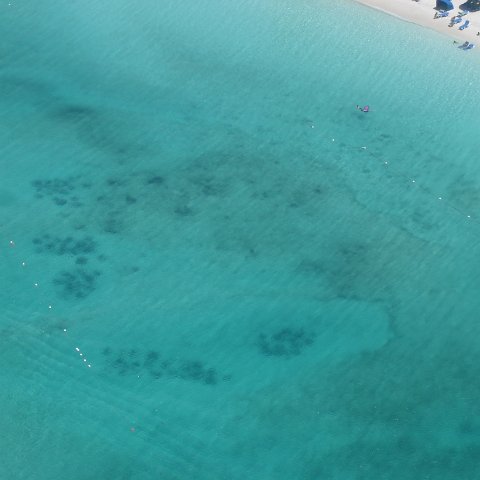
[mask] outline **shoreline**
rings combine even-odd
[[[454,9],[450,11],[450,15],[445,18],[434,19],[436,0],[419,0],[418,2],[413,0],[353,0],[367,7],[373,8],[400,19],[436,31],[462,43],[466,41],[473,43],[480,49],[480,36],[476,36],[480,29],[480,11],[471,13],[462,18],[470,20],[470,26],[461,32],[457,25],[449,28],[451,18],[460,12],[458,6]]]

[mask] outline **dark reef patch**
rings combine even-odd
[[[216,196],[214,197],[225,196],[227,189],[227,185],[225,182],[221,182],[217,176],[198,175],[190,178],[191,183],[197,187],[198,189],[204,196],[209,197]]]
[[[112,111],[108,109],[101,109],[93,108],[87,105],[65,103],[51,111],[50,116],[52,120],[61,124],[63,128],[70,129],[80,142],[99,150],[115,158],[117,162],[121,164],[130,159],[142,154],[146,151],[145,131],[139,130],[139,125],[133,125],[130,115],[124,115],[119,111]]]
[[[84,265],[88,263],[88,258],[86,257],[80,256],[76,258],[75,263],[78,265]]]
[[[146,180],[146,184],[149,185],[156,186],[160,186],[164,184],[166,182],[165,181],[164,177],[157,175],[151,175],[153,176],[149,176]]]
[[[53,279],[53,283],[57,289],[58,295],[62,298],[67,300],[82,299],[86,298],[96,289],[97,283],[97,278],[101,273],[97,271],[77,268],[72,270],[65,270],[58,273]]]
[[[110,178],[105,181],[105,182],[108,187],[119,187],[123,185],[125,183],[120,180],[115,178]]]
[[[137,201],[137,199],[129,194],[128,193],[125,197],[125,202],[130,205],[136,203]]]
[[[93,119],[96,115],[96,111],[92,108],[84,105],[77,105],[73,104],[71,105],[67,105],[63,107],[56,110],[55,116],[61,120],[69,122],[80,122]]]
[[[206,384],[213,385],[217,384],[217,375],[216,371],[212,368],[206,368],[202,362],[196,361],[189,361],[180,364],[177,370],[178,377],[187,380],[199,381]]]
[[[306,258],[298,263],[297,272],[316,278],[322,279],[326,282],[338,298],[363,299],[375,300],[380,299],[379,292],[388,288],[388,283],[382,281],[385,267],[379,260],[383,253],[378,247],[372,248],[370,244],[355,241],[349,242],[339,241],[333,248],[329,249],[329,255],[323,255],[319,258]],[[377,286],[373,289],[370,282],[374,282]],[[371,297],[374,290],[376,297]]]
[[[66,178],[42,179],[38,179],[31,182],[33,188],[35,193],[35,198],[41,199],[46,197],[51,199],[55,205],[62,207],[66,205],[77,208],[83,205],[78,196],[73,194],[76,190],[81,189],[90,188],[84,183],[77,185],[77,177],[68,177]]]
[[[102,223],[102,229],[105,233],[112,234],[118,234],[122,232],[124,228],[124,222],[122,218],[121,213],[116,211],[111,211],[113,212],[108,212]]]
[[[61,197],[53,197],[53,199],[54,203],[58,206],[62,206],[66,204],[67,202],[67,200],[65,198]]]
[[[190,216],[194,214],[194,213],[193,209],[188,206],[184,205],[180,205],[174,208],[174,212],[177,216],[184,217]]]
[[[62,237],[57,237],[46,234],[40,237],[35,237],[32,241],[36,248],[36,253],[49,253],[57,255],[71,255],[73,256],[80,255],[84,256],[95,252],[97,245],[91,236],[85,236],[82,238],[76,239],[70,236]],[[76,262],[81,264],[82,262],[86,263],[85,259]]]
[[[156,380],[162,378],[176,378],[188,381],[196,382],[211,386],[216,384],[221,380],[227,381],[232,377],[228,376],[220,378],[216,369],[209,367],[201,361],[195,360],[195,361],[164,358],[160,352],[152,350],[141,353],[134,350],[121,350],[114,353],[110,347],[106,347],[103,351],[104,356],[109,358],[108,365],[116,371],[120,375],[133,375],[146,374]]]
[[[326,267],[323,261],[317,260],[303,260],[298,267],[298,271],[302,273],[314,275],[320,275],[318,276],[324,275],[326,271]]]
[[[60,179],[61,178],[56,178],[51,180],[35,180],[31,183],[37,194],[44,195],[69,195],[74,189],[74,183],[72,178]]]
[[[314,341],[314,335],[305,331],[304,329],[288,328],[284,328],[270,335],[264,334],[263,333],[259,335],[257,344],[261,353],[267,356],[275,356],[290,357],[300,355],[305,348],[312,345]]]

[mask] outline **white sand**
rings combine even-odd
[[[467,40],[476,44],[476,47],[480,49],[480,36],[476,36],[480,29],[480,11],[466,14],[461,20],[470,19],[470,26],[461,32],[458,27],[461,23],[451,27],[447,26],[451,23],[451,18],[461,11],[457,7],[465,1],[454,0],[455,9],[450,11],[449,17],[434,20],[436,0],[419,0],[418,2],[411,0],[355,0],[360,3],[392,15],[404,20],[432,29],[449,36],[456,40],[463,42]]]

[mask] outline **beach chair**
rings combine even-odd
[[[464,31],[463,30],[469,27],[470,22],[469,20],[465,20],[465,23],[460,26],[459,29],[460,30]]]

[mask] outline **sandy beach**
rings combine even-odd
[[[456,3],[456,8],[450,11],[449,17],[434,19],[436,2],[435,0],[419,0],[418,2],[413,0],[355,0],[365,5],[377,9],[406,21],[414,23],[437,31],[459,41],[468,41],[480,45],[480,36],[476,36],[480,29],[480,11],[471,13],[462,18],[470,20],[470,26],[463,31],[459,30],[459,24],[449,28],[452,17],[460,12],[458,6],[464,2]]]

